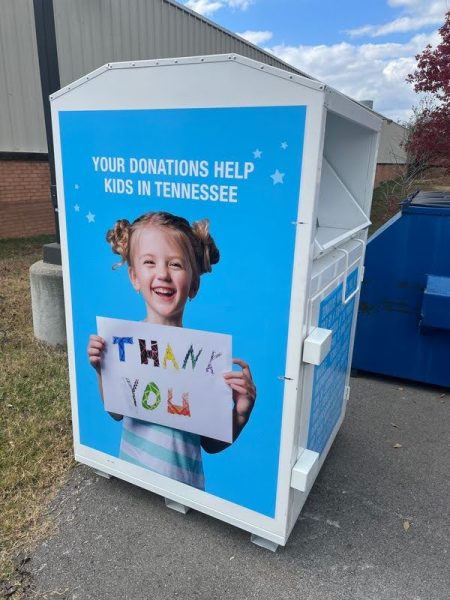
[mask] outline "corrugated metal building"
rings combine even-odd
[[[0,0],[0,216],[0,237],[14,237],[54,231],[54,221],[50,198],[50,183],[39,55],[43,42],[50,64],[41,75],[48,87],[50,78],[61,87],[108,62],[208,54],[237,53],[273,66],[301,74],[305,74],[172,0]],[[49,42],[49,38],[53,38],[54,50]]]
[[[375,180],[375,186],[379,185],[381,182],[391,180],[404,175],[407,163],[407,154],[404,145],[407,134],[407,129],[403,126],[393,121],[384,118],[380,135],[380,142],[377,161],[377,168]]]
[[[45,125],[38,51],[39,35],[55,37],[57,55],[53,72],[61,87],[108,62],[234,52],[265,63],[298,73],[295,69],[172,0],[42,0],[1,0],[0,7],[0,214],[0,237],[13,237],[54,231],[54,221],[50,198],[50,184]],[[38,25],[36,7],[54,22]]]
[[[262,62],[299,73],[295,69],[171,0],[53,0],[59,76],[62,87],[108,62],[235,52]],[[33,0],[3,0],[0,4],[0,152],[47,153],[33,4]]]

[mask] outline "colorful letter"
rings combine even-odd
[[[175,405],[173,402],[173,392],[172,388],[169,388],[168,393],[168,400],[167,409],[169,414],[173,414],[190,417],[191,416],[189,404],[189,392],[182,393],[182,405]]]
[[[156,383],[152,382],[146,386],[142,399],[142,406],[149,410],[153,410],[157,408],[161,401],[161,396],[160,391]],[[149,404],[148,401],[150,394],[155,394],[155,399],[153,404]]]
[[[131,391],[133,400],[135,406],[137,406],[137,403],[135,393],[140,380],[136,379],[133,384],[131,382],[129,378],[125,378],[125,380],[129,387]]]
[[[202,349],[201,348],[195,357],[194,354],[193,346],[191,345],[188,350],[184,359],[182,368],[185,369],[188,361],[189,357],[191,357],[192,369],[194,370],[199,357],[202,351]]]
[[[178,370],[179,368],[178,364],[175,357],[172,349],[169,343],[168,342],[163,360],[163,368],[167,368],[167,362],[170,361],[172,362],[174,367]]]
[[[133,338],[131,337],[119,337],[113,336],[113,344],[118,344],[119,354],[119,359],[121,362],[125,362],[125,344],[133,344]]]
[[[214,351],[212,351],[211,357],[209,361],[208,365],[206,369],[206,372],[208,372],[214,375],[214,373],[212,365],[212,361],[220,357],[221,355],[221,353],[217,353]]]
[[[158,346],[156,341],[151,340],[151,350],[147,350],[145,340],[139,339],[140,352],[141,356],[141,364],[148,364],[148,359],[150,358],[152,360],[155,367],[159,367],[159,361]]]

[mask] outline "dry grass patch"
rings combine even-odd
[[[0,495],[1,511],[0,534],[0,582],[10,577],[13,571],[13,557],[36,541],[49,527],[41,517],[62,478],[73,463],[67,367],[67,355],[65,349],[54,349],[36,341],[33,335],[29,281],[29,266],[41,258],[43,243],[50,240],[42,237],[23,240],[0,240],[0,348],[2,366],[0,370]]]

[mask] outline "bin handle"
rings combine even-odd
[[[337,248],[337,250],[344,253],[346,259],[345,274],[345,278],[343,282],[342,304],[346,305],[355,297],[360,290],[361,286],[361,282],[360,265],[363,256],[363,254],[358,262],[357,270],[358,268],[358,282],[356,287],[354,291],[346,298],[347,285],[347,281],[348,275],[347,273],[349,265],[349,260],[350,252],[343,248]],[[353,241],[358,242],[364,247],[365,243],[363,239],[358,238],[354,238]]]

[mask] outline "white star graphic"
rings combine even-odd
[[[74,208],[75,212],[79,212],[80,211],[80,207],[77,203],[75,206],[74,204]]]
[[[89,223],[91,223],[95,222],[95,214],[91,213],[91,211],[90,210],[86,217]]]
[[[75,184],[74,187],[77,191],[79,189],[79,185],[77,184]]]
[[[262,151],[258,149],[256,149],[253,153],[254,158],[257,159],[261,158],[262,155]]]
[[[273,179],[273,183],[274,185],[278,184],[282,184],[284,183],[283,178],[284,180],[285,173],[281,173],[277,168],[273,175],[271,175],[269,176]]]
[[[281,148],[284,150],[286,150],[288,147],[287,141],[286,143],[285,141],[281,143]]]

